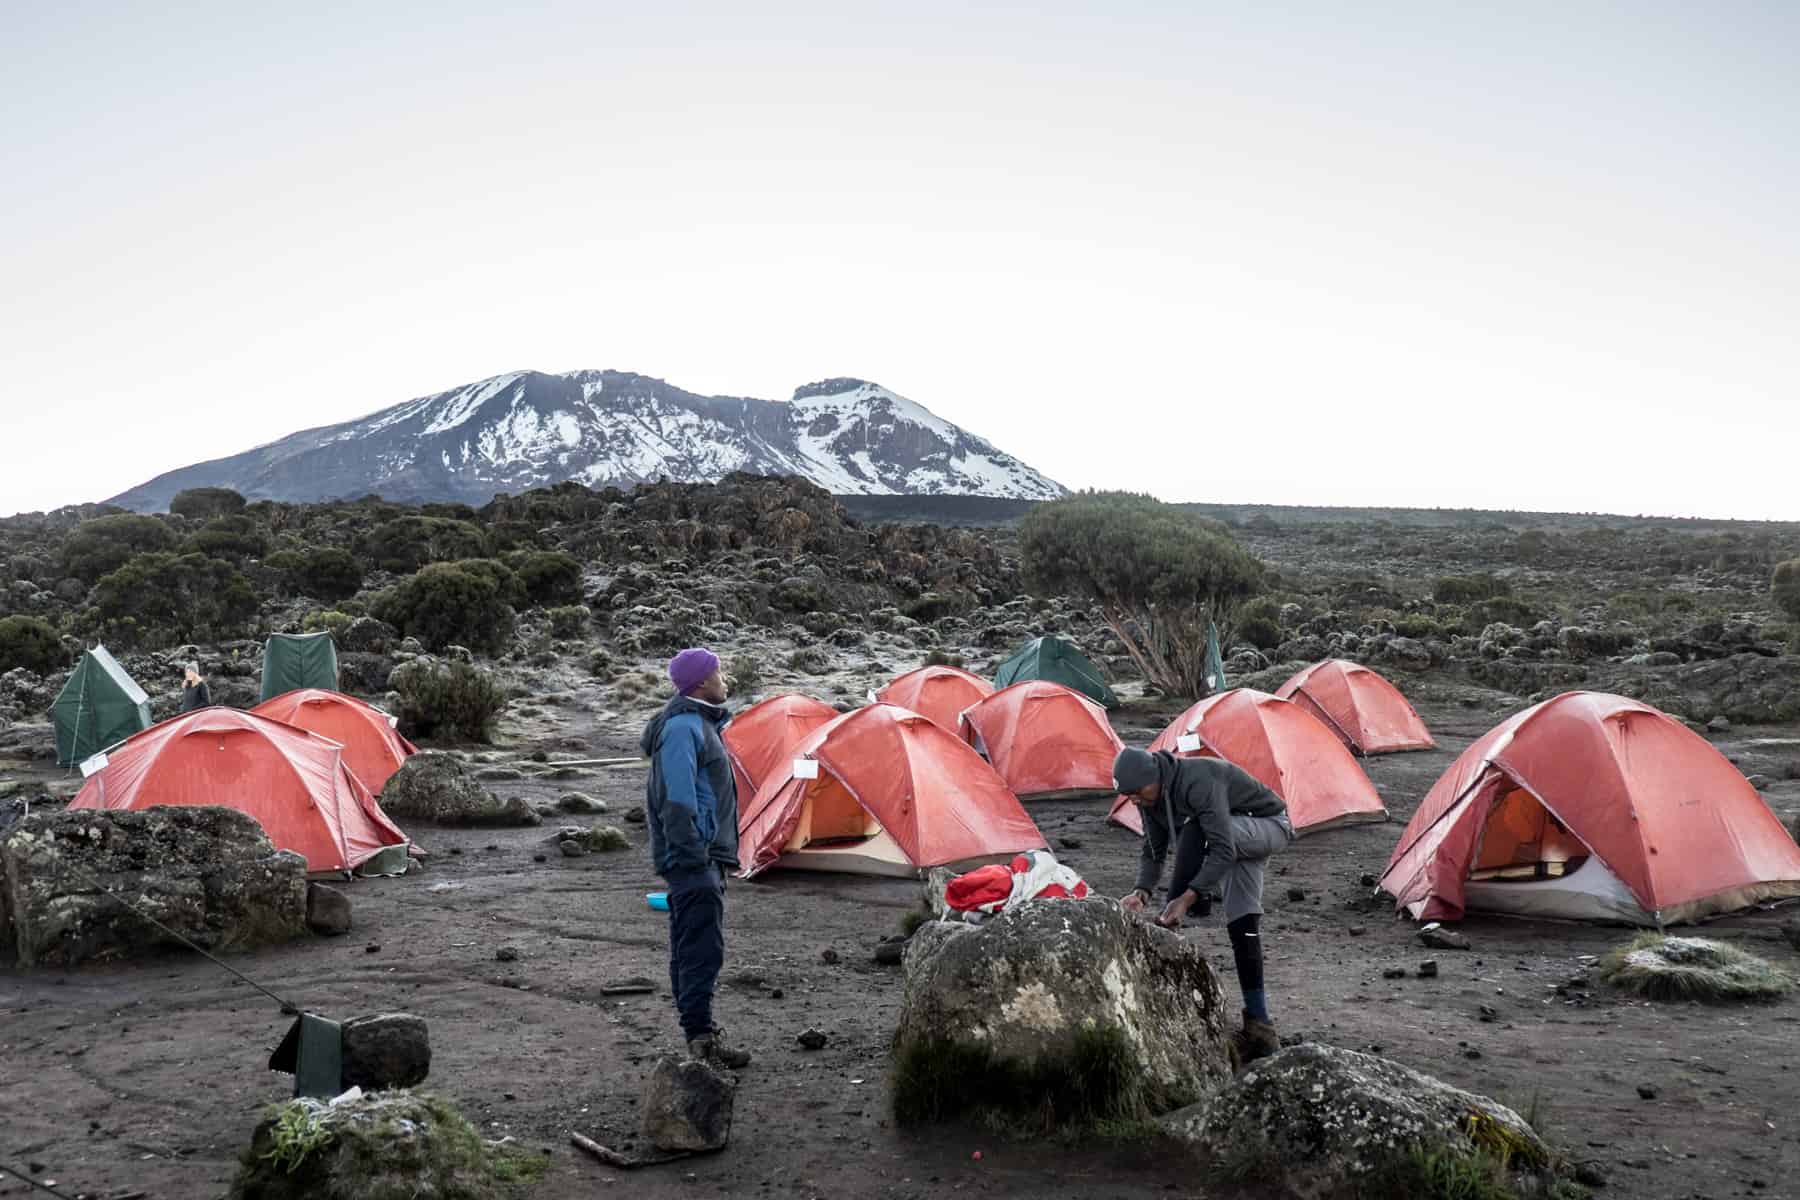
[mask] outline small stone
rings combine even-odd
[[[1753,788],[1759,791],[1767,791],[1770,785],[1770,781],[1768,777],[1760,774],[1747,775],[1747,780]]]
[[[320,883],[311,882],[307,884],[306,908],[306,922],[311,931],[324,936],[346,935],[352,929],[352,913],[350,900],[343,892]]]
[[[1378,878],[1374,873],[1364,872],[1359,878],[1359,885],[1366,888],[1372,888],[1378,885]]]
[[[1588,1160],[1576,1164],[1573,1170],[1574,1181],[1589,1188],[1597,1188],[1604,1187],[1607,1182],[1607,1177],[1604,1171],[1598,1163]]]
[[[1456,931],[1447,929],[1434,923],[1420,929],[1417,936],[1420,942],[1427,947],[1433,949],[1466,951],[1471,949],[1471,943],[1466,936]]]
[[[1080,838],[1069,836],[1062,836],[1058,838],[1059,845],[1065,849],[1082,849],[1083,843]]]
[[[831,948],[826,948],[821,953],[820,958],[821,962],[827,965],[836,965],[839,961],[839,956],[836,950]]]
[[[873,955],[874,960],[878,965],[893,966],[900,965],[903,959],[906,943],[905,938],[885,938],[875,948]]]
[[[380,952],[382,946],[378,943],[370,943],[365,946],[365,953],[372,954]]]
[[[1356,937],[1364,936],[1367,931],[1365,927],[1359,926],[1351,926],[1348,930],[1349,936]]]
[[[1479,1019],[1484,1023],[1493,1023],[1497,1018],[1498,1014],[1496,1009],[1489,1005],[1483,1004],[1479,1006]]]
[[[1407,973],[1406,969],[1401,967],[1392,967],[1384,969],[1383,975],[1384,979],[1394,980],[1406,978]]]
[[[517,962],[520,956],[518,951],[515,947],[507,946],[502,946],[496,952],[496,960],[500,962]]]
[[[536,863],[545,863],[549,860],[547,854],[543,853],[535,853],[532,860]]]
[[[645,823],[645,814],[642,808],[638,807],[625,811],[624,818],[628,823],[641,824]]]
[[[464,850],[460,847],[453,847],[449,849],[448,853],[453,856],[461,856]]]
[[[1287,890],[1287,897],[1290,902],[1302,902],[1306,900],[1307,894],[1304,888],[1297,886],[1290,886]]]
[[[1707,722],[1707,729],[1712,732],[1729,732],[1732,727],[1731,723],[1724,715],[1717,715]]]
[[[827,1043],[827,1036],[821,1031],[815,1028],[808,1028],[796,1037],[796,1041],[803,1049],[814,1051],[824,1048]]]
[[[779,1000],[784,998],[785,994],[782,988],[776,987],[770,989],[768,993],[770,999]]]
[[[559,843],[560,850],[564,857],[573,858],[586,856],[588,851],[580,842],[573,840],[564,840]]]
[[[1438,975],[1438,963],[1434,960],[1426,960],[1419,965],[1418,970],[1418,976],[1421,978],[1436,978]]]
[[[1463,1055],[1466,1059],[1473,1060],[1478,1060],[1483,1057],[1482,1053],[1479,1049],[1469,1048],[1464,1051]]]
[[[1647,1084],[1641,1084],[1637,1086],[1637,1093],[1642,1100],[1655,1100],[1659,1095],[1659,1089],[1653,1085]]]

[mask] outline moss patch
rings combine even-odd
[[[1645,934],[1604,956],[1597,973],[1607,984],[1659,1001],[1694,1001],[1714,1003],[1775,1000],[1794,988],[1794,977],[1756,956],[1727,943],[1710,939]]]
[[[1066,1128],[1104,1134],[1107,1129],[1139,1131],[1152,1112],[1153,1097],[1123,1030],[1113,1026],[1086,1028],[1076,1036],[1073,1052],[1064,1060],[1023,1064],[999,1060],[983,1046],[945,1038],[913,1042],[898,1051],[893,1078],[893,1107],[896,1120],[903,1125],[922,1125],[976,1114],[995,1126],[1024,1132]]]

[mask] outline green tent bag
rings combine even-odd
[[[55,733],[58,765],[74,765],[150,726],[152,722],[149,701],[145,692],[102,645],[86,652],[51,707],[51,715]]]
[[[337,649],[328,632],[303,635],[273,635],[265,644],[262,669],[260,700],[265,701],[290,691],[305,688],[315,688],[334,691],[338,689]]]

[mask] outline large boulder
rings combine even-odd
[[[378,798],[382,808],[392,817],[425,820],[447,825],[488,825],[511,826],[540,825],[543,819],[523,798],[513,797],[503,800],[484,789],[458,758],[443,752],[426,751],[411,756],[384,786]]]
[[[1385,1058],[1307,1042],[1258,1061],[1210,1100],[1167,1117],[1164,1127],[1232,1177],[1258,1186],[1257,1194],[1287,1200],[1414,1195],[1424,1191],[1412,1176],[1423,1158],[1477,1161],[1479,1155],[1520,1173],[1541,1171],[1552,1161],[1547,1147],[1518,1113],[1484,1096],[1467,1092]]]
[[[485,1143],[475,1127],[442,1098],[405,1091],[372,1093],[334,1104],[302,1098],[271,1108],[255,1130],[229,1194],[232,1200],[396,1200],[401,1197],[431,1197],[435,1200],[494,1200],[503,1193],[497,1179],[504,1152]]]
[[[1028,902],[980,926],[941,922],[922,925],[906,952],[904,999],[895,1041],[894,1108],[902,1122],[937,1121],[971,1108],[988,1108],[1006,1117],[1073,1123],[1167,1112],[1199,1100],[1229,1077],[1224,1006],[1216,976],[1199,950],[1174,933],[1130,914],[1108,899]]]
[[[341,1025],[341,1079],[343,1088],[358,1086],[366,1090],[413,1087],[429,1076],[431,1053],[427,1023],[418,1016],[402,1013],[386,1013],[348,1020]]]
[[[139,811],[38,811],[14,825],[0,842],[0,944],[11,943],[21,965],[64,964],[135,953],[176,940],[123,905],[118,897],[207,950],[235,950],[284,941],[307,932],[306,860],[294,852],[277,850],[252,816],[223,807],[160,807]]]
[[[666,1056],[658,1060],[647,1081],[641,1106],[643,1135],[656,1149],[667,1152],[703,1152],[721,1150],[729,1140],[736,1085],[731,1075],[702,1061]]]

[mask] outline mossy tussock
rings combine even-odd
[[[1651,933],[1640,936],[1607,954],[1601,961],[1597,974],[1607,984],[1658,1001],[1689,1001],[1719,1003],[1773,1001],[1795,988],[1794,977],[1759,957],[1726,942],[1696,937],[1677,937]]]

